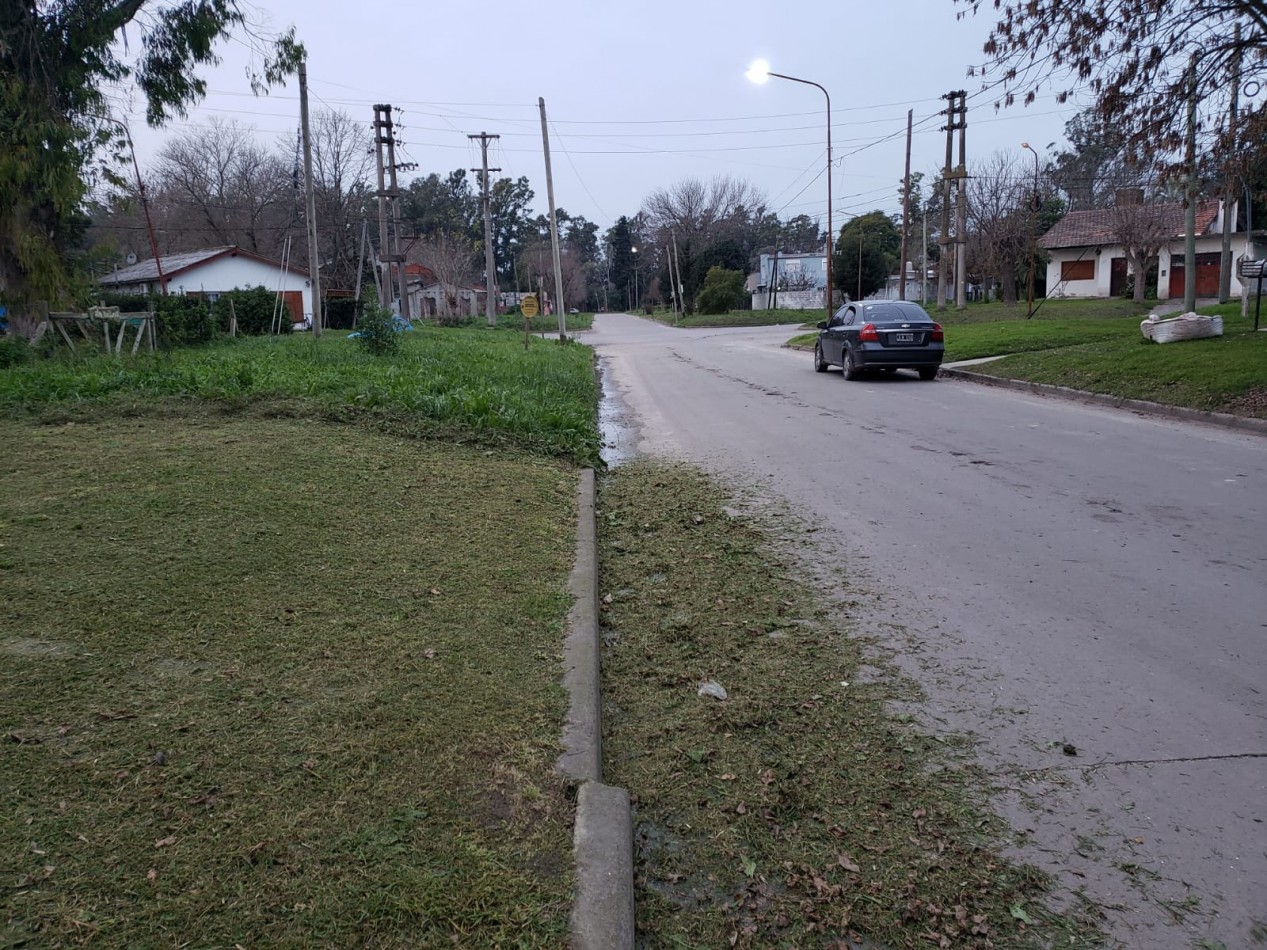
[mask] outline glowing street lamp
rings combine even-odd
[[[745,74],[749,80],[759,85],[773,77],[813,86],[819,89],[826,97],[826,140],[827,210],[828,241],[826,263],[827,295],[826,302],[827,318],[831,316],[833,288],[832,283],[832,260],[835,237],[832,224],[832,156],[831,133],[831,102],[829,93],[823,86],[815,82],[771,71],[768,63],[763,60],[755,60]]]

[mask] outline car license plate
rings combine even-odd
[[[898,343],[914,343],[914,334],[910,333],[898,333],[894,335],[894,341]]]

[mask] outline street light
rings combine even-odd
[[[744,75],[751,81],[759,85],[765,83],[770,76],[817,87],[826,97],[826,136],[827,212],[828,242],[826,264],[827,292],[826,304],[827,318],[831,316],[833,290],[832,279],[832,255],[835,238],[832,226],[832,157],[831,134],[831,102],[829,93],[823,86],[815,82],[771,71],[767,62],[763,60],[755,60]]]
[[[1035,221],[1032,225],[1031,257],[1029,270],[1028,287],[1027,319],[1032,318],[1034,310],[1034,287],[1036,260],[1036,248],[1037,238]],[[1031,151],[1034,156],[1034,182],[1031,208],[1035,218],[1039,209],[1038,185],[1039,165],[1039,155],[1027,142],[1021,142],[1022,148]]]

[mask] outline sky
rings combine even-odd
[[[803,212],[826,222],[825,96],[812,86],[776,79],[757,86],[744,76],[753,59],[765,59],[776,72],[818,82],[832,95],[833,227],[874,208],[899,213],[907,110],[915,110],[911,169],[933,177],[945,156],[941,95],[957,88],[968,92],[968,164],[1001,149],[1028,163],[1025,140],[1045,154],[1080,105],[1057,103],[1051,90],[1031,105],[995,110],[998,89],[987,90],[967,70],[980,62],[992,19],[952,0],[911,0],[778,3],[647,0],[619,4],[604,0],[485,0],[483,4],[321,0],[255,0],[255,17],[274,32],[293,25],[307,49],[311,109],[340,109],[370,125],[376,102],[395,106],[399,141],[397,160],[419,164],[401,183],[418,175],[480,165],[479,147],[466,135],[483,132],[501,135],[490,149],[490,164],[509,177],[527,176],[535,192],[534,211],[548,209],[538,97],[546,99],[556,205],[608,228],[618,216],[635,214],[650,191],[686,178],[740,177],[756,185],[783,219]],[[263,98],[252,96],[246,74],[251,51],[238,39],[221,46],[223,64],[204,71],[210,95],[188,117],[155,131],[144,127],[143,104],[136,97],[129,120],[143,168],[168,138],[219,117],[253,126],[267,143],[294,138],[299,121],[298,86],[294,80]]]

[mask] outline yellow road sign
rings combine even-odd
[[[539,308],[538,301],[535,295],[525,295],[520,302],[520,308],[525,317],[532,318],[539,314]]]

